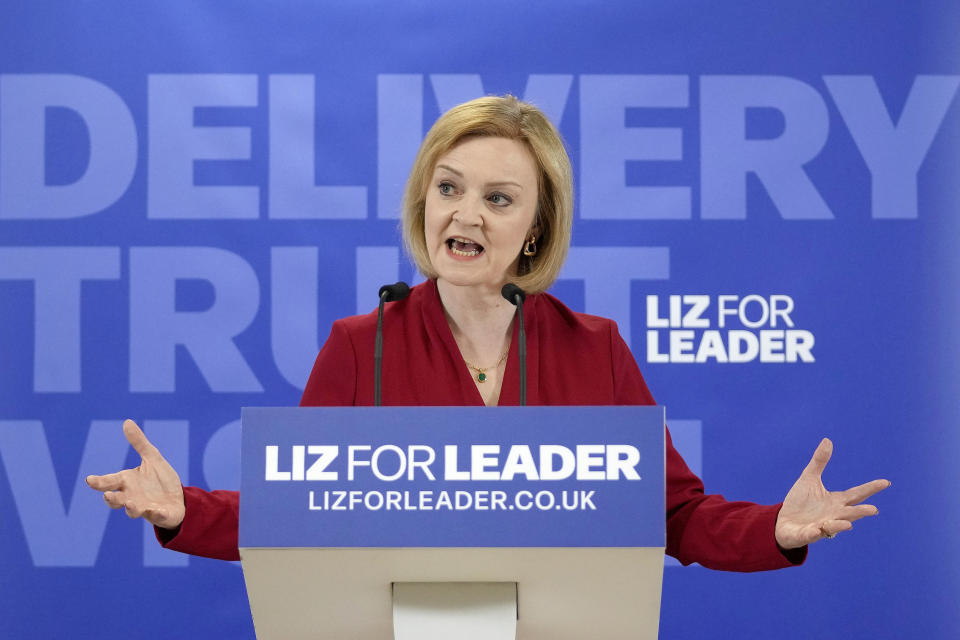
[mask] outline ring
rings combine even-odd
[[[825,525],[826,524],[822,525],[821,525],[819,529],[822,536],[827,539],[831,539],[835,538],[837,534],[835,533],[830,533],[826,530]]]

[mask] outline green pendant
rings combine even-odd
[[[486,380],[486,376],[487,377],[485,373],[482,372],[477,375],[477,380],[482,383]]]

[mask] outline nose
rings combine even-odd
[[[484,220],[483,215],[485,210],[483,198],[466,198],[461,201],[461,205],[453,215],[453,219],[465,226],[475,227],[482,226]]]

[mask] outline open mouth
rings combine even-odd
[[[474,257],[480,255],[484,250],[483,246],[468,239],[460,237],[452,237],[447,239],[447,245],[450,251],[455,255],[463,257]]]

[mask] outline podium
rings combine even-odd
[[[253,620],[258,640],[313,638],[347,639],[512,638],[531,640],[657,638],[665,541],[664,414],[663,407],[576,407],[411,407],[243,408],[239,547]]]

